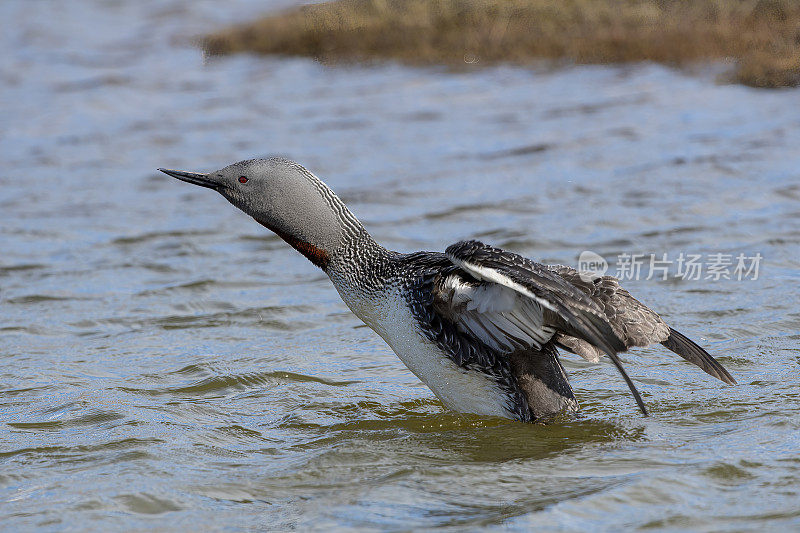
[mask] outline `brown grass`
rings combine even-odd
[[[264,17],[254,22],[235,26],[206,37],[203,41],[204,50],[213,55],[241,52],[307,56],[326,62],[390,59],[413,64],[482,65],[501,63],[525,64],[540,59],[562,59],[579,63],[613,63],[650,60],[677,66],[708,60],[731,59],[736,61],[735,80],[756,87],[800,86],[800,0],[367,0],[338,0],[327,3],[307,6]]]

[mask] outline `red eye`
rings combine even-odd
[[[245,176],[240,176],[238,179],[239,182],[243,184],[247,182],[248,180],[249,179]]]

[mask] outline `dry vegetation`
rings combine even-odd
[[[608,63],[650,60],[672,65],[684,65],[707,60],[735,60],[735,79],[744,84],[760,87],[800,86],[800,0],[406,0],[339,0],[282,12],[208,36],[202,41],[206,52],[213,55],[240,52],[310,56],[325,62],[384,59],[392,59],[414,64],[444,64],[455,66],[478,62],[481,66],[500,62],[522,64],[543,58],[585,63]]]

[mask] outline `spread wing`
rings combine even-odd
[[[435,289],[434,305],[439,313],[498,352],[511,353],[529,348],[540,349],[557,335],[566,335],[598,348],[609,356],[625,380],[643,413],[648,414],[636,388],[625,371],[616,353],[627,350],[626,343],[614,330],[601,306],[586,293],[546,267],[521,256],[474,241],[463,241],[450,246],[445,253],[458,268],[439,280]]]
[[[729,384],[736,384],[735,380],[724,367],[701,347],[679,332],[669,327],[660,316],[630,295],[628,291],[621,287],[618,280],[612,276],[589,277],[568,266],[552,265],[547,269],[582,291],[602,309],[614,332],[624,343],[626,347],[645,346],[658,342],[688,361],[698,366],[707,373]],[[602,352],[598,347],[585,340],[563,333],[558,333],[554,341],[566,349],[591,361],[597,361]]]

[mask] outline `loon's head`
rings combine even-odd
[[[280,158],[269,158],[241,161],[207,174],[189,172],[159,168],[163,172],[180,180],[216,190],[237,207],[274,232],[299,251],[316,265],[325,270],[331,258],[343,243],[346,223],[345,219],[355,218],[333,192],[319,179],[299,164]]]

